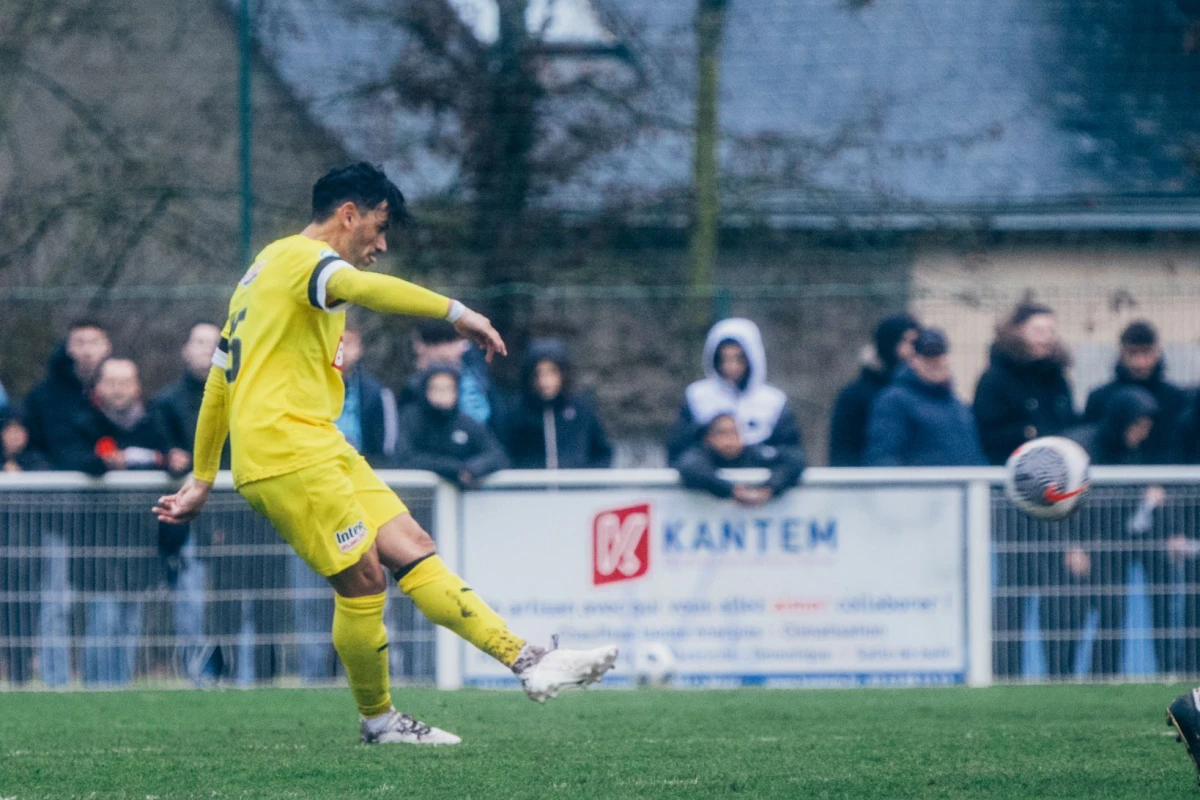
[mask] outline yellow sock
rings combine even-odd
[[[345,668],[350,686],[361,714],[369,717],[384,713],[391,708],[387,649],[388,643],[387,633],[383,620],[386,597],[386,593],[373,596],[349,598],[336,595],[332,634],[333,644]]]
[[[510,631],[505,622],[456,575],[449,570],[436,554],[418,562],[398,580],[400,589],[411,598],[417,607],[430,621],[447,628],[462,638],[507,666],[512,666],[525,644],[524,640]]]

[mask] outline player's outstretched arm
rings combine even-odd
[[[473,341],[485,350],[489,361],[494,354],[507,355],[506,347],[501,337],[487,318],[442,295],[395,277],[357,270],[347,264],[332,273],[328,279],[326,291],[328,296],[384,313],[408,315],[450,320],[462,336]]]
[[[174,494],[161,497],[152,510],[160,521],[172,524],[181,524],[198,516],[207,498],[220,466],[220,458],[228,432],[228,416],[226,406],[226,375],[223,367],[214,365],[209,374],[198,419],[194,449],[194,471],[181,489]]]

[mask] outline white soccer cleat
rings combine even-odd
[[[393,709],[380,718],[362,719],[360,726],[360,743],[365,744],[389,744],[393,743],[435,745],[458,745],[462,739],[454,734],[428,725],[415,719],[407,714],[400,713]]]
[[[586,650],[554,649],[547,651],[531,648],[532,663],[517,672],[523,689],[532,700],[541,703],[550,698],[554,698],[561,690],[575,687],[582,688],[599,681],[607,671],[613,668],[618,655],[618,648],[612,645]]]

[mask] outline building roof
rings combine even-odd
[[[1195,0],[1155,0],[1140,4],[1065,0],[730,0],[721,56],[720,101],[722,196],[730,217],[805,227],[894,219],[901,228],[1006,215],[1018,221],[1031,213],[1066,226],[1186,227],[1200,194],[1200,53],[1191,53]],[[621,40],[646,81],[634,104],[642,112],[636,138],[546,195],[541,202],[557,210],[591,213],[614,207],[663,221],[685,216],[691,170],[696,0],[556,0],[531,5],[530,24],[575,42]],[[357,105],[346,90],[346,72],[368,81],[387,67],[380,55],[398,47],[395,34],[348,18],[334,0],[270,0],[264,5],[308,28],[302,36],[273,36],[260,24],[260,34],[283,75],[355,152],[375,158],[409,144],[392,164],[417,196],[441,193],[459,184],[456,166],[421,145],[422,138],[440,135],[432,120],[399,108]],[[481,42],[496,34],[487,22],[490,0],[451,0]],[[372,58],[332,77],[328,53],[347,52],[346,42],[365,42]]]

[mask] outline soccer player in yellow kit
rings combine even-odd
[[[527,643],[438,559],[433,541],[335,426],[345,398],[341,368],[345,308],[351,303],[386,313],[445,319],[492,355],[506,353],[504,342],[485,317],[448,298],[393,277],[361,271],[385,251],[388,225],[407,219],[403,195],[381,170],[365,162],[330,171],[313,186],[313,220],[301,233],[271,243],[258,256],[238,284],[207,381],[196,433],[194,472],[178,492],[161,498],[153,510],[161,521],[178,524],[197,517],[212,488],[226,436],[230,436],[234,486],[316,572],[326,577],[336,593],[332,637],[361,714],[360,737],[363,743],[458,744],[460,738],[395,711],[390,697],[384,609],[389,572],[424,615],[513,669],[529,697],[541,703],[564,688],[597,682],[616,660],[616,647],[548,651]]]

